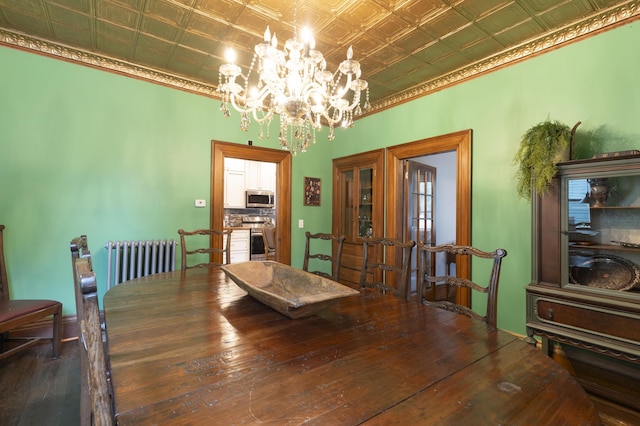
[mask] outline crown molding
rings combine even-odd
[[[162,85],[211,97],[215,97],[216,87],[203,83],[127,62],[106,56],[94,54],[90,52],[56,43],[0,27],[0,45],[11,47],[99,69],[106,71],[120,74]]]
[[[596,34],[640,19],[640,13],[637,0],[631,0],[626,4],[606,10],[598,15],[559,30],[547,34],[532,41],[504,51],[491,57],[438,78],[427,82],[376,102],[372,102],[372,108],[365,114],[368,115],[429,94],[470,79],[521,61],[526,59],[557,48],[568,43],[577,41]]]
[[[363,115],[369,115],[429,94],[470,79],[521,61],[525,59],[557,48],[566,44],[640,19],[640,13],[637,0],[631,0],[624,4],[604,11],[598,15],[538,38],[535,40],[507,50],[488,58],[392,96],[372,102],[371,109]],[[215,86],[134,64],[128,62],[55,43],[8,29],[0,27],[0,45],[4,45],[119,74],[181,90],[213,98],[220,99]]]

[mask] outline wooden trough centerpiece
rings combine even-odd
[[[287,265],[272,261],[249,261],[240,263],[225,265],[221,267],[225,274],[250,295],[271,308],[293,319],[309,316],[337,302],[340,298],[360,294],[359,291],[322,277]]]

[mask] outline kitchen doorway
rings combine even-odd
[[[211,167],[211,191],[210,228],[215,229],[222,229],[224,221],[224,158],[233,158],[272,163],[276,163],[276,205],[278,206],[276,214],[276,244],[278,248],[275,259],[280,263],[291,264],[291,237],[290,233],[291,225],[290,211],[291,201],[291,173],[292,157],[289,151],[273,149],[212,140]]]
[[[444,135],[412,142],[387,148],[386,170],[387,194],[387,200],[399,200],[395,203],[389,202],[386,207],[387,226],[386,235],[391,238],[402,240],[410,239],[410,224],[407,219],[410,199],[406,196],[409,171],[405,167],[406,160],[416,159],[420,157],[451,152],[455,159],[455,203],[452,207],[455,211],[455,233],[448,237],[460,245],[471,245],[470,211],[471,203],[471,129]],[[464,259],[455,267],[459,277],[470,278],[470,265],[468,260]],[[457,303],[470,306],[470,295],[468,290],[458,290],[455,297]],[[415,268],[412,273],[411,280],[414,291],[417,278]]]

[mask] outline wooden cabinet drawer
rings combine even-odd
[[[243,230],[234,229],[231,235],[230,249],[231,255],[231,263],[235,263],[242,262],[250,260],[250,231],[247,229],[241,229]],[[224,240],[225,245],[227,236],[225,235]]]
[[[235,238],[232,236],[230,244],[230,249],[231,251],[235,251],[248,250],[249,248],[249,239],[246,237],[239,238]]]
[[[553,323],[561,326],[583,331],[587,331],[601,335],[640,343],[640,316],[632,313],[600,308],[596,306],[585,304],[579,304],[568,301],[555,300],[547,298],[538,298],[533,308],[538,321],[546,323]]]

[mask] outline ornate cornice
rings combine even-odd
[[[371,109],[364,115],[369,115],[402,103],[421,97],[469,79],[514,63],[604,30],[639,19],[640,13],[637,0],[631,0],[625,4],[605,11],[599,15],[546,35],[533,41],[505,51],[489,58],[386,98],[373,102]],[[0,44],[112,72],[213,98],[219,98],[215,86],[112,58],[58,44],[0,27]]]
[[[0,45],[5,45],[40,54],[100,69],[125,75],[182,90],[213,97],[216,90],[214,86],[166,73],[127,62],[54,43],[0,27]]]
[[[576,41],[584,37],[640,18],[640,13],[637,0],[632,0],[625,4],[605,11],[599,15],[545,35],[533,41],[505,51],[484,60],[402,92],[373,103],[367,115],[426,95],[463,81],[514,63],[530,57],[558,47],[569,42]]]

